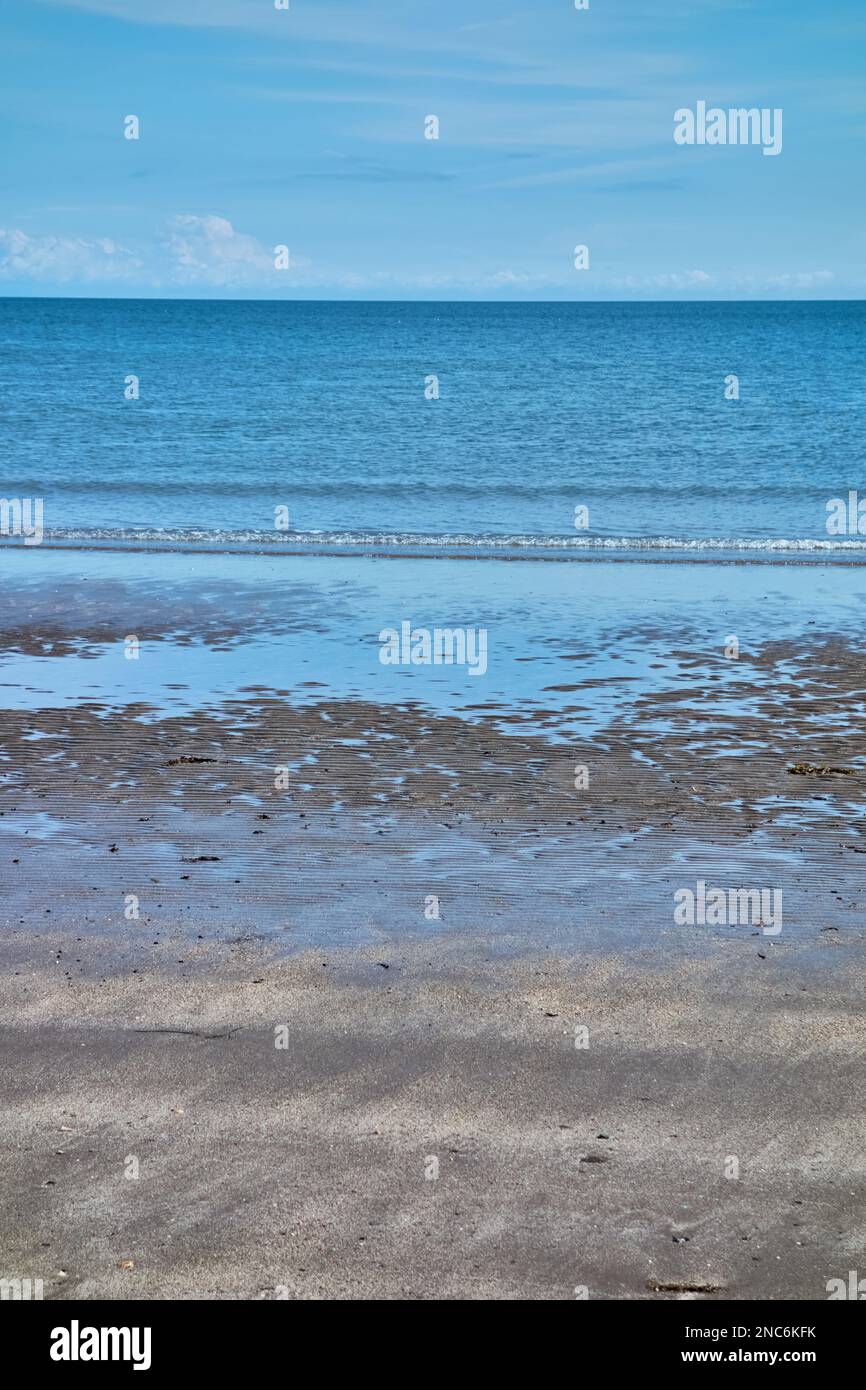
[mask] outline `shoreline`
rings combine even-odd
[[[47,537],[37,545],[0,535],[0,550],[31,550],[78,554],[113,554],[248,557],[252,559],[341,559],[532,562],[565,564],[569,563],[660,564],[817,566],[856,568],[866,566],[866,541],[849,541],[825,546],[815,540],[751,542],[744,544],[686,542],[659,546],[642,545],[638,538],[633,544],[608,543],[601,538],[595,545],[561,549],[541,546],[536,549],[480,544],[435,547],[409,543],[388,549],[388,543],[329,543],[312,540],[308,543],[289,545],[250,542],[208,541],[111,540],[87,539],[69,541]]]

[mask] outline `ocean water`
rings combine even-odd
[[[827,501],[866,487],[866,303],[632,304],[429,304],[0,299],[0,496],[43,499],[45,539],[75,546],[362,551],[528,555],[573,558],[613,554],[731,552],[742,557],[866,559],[866,534],[828,535]],[[725,399],[726,377],[739,378],[739,400]],[[588,525],[575,528],[576,507],[588,509]],[[138,378],[138,400],[124,395],[131,376]],[[287,508],[288,530],[276,527],[278,507]],[[0,536],[0,546],[21,544],[20,538]]]
[[[330,698],[431,710],[579,747],[615,720],[635,721],[653,743],[688,715],[696,741],[725,726],[719,710],[760,719],[766,696],[797,702],[799,719],[811,708],[816,732],[865,726],[866,689],[840,696],[833,684],[812,686],[822,664],[814,649],[829,635],[860,645],[866,625],[866,566],[693,564],[679,555],[663,565],[623,564],[601,558],[591,566],[534,560],[509,565],[485,556],[470,564],[404,556],[399,562],[362,556],[223,554],[6,547],[0,554],[0,708],[36,710],[96,702],[108,709],[137,705],[143,719],[237,702],[245,709],[272,692],[299,705]],[[466,665],[385,665],[381,660],[380,633],[406,620],[417,626],[472,626],[488,632],[486,670],[474,676]],[[649,725],[645,702],[679,691],[661,722]],[[140,659],[124,660],[124,637],[131,632],[141,640]],[[729,632],[739,638],[739,660],[724,659]],[[810,690],[804,690],[799,654],[812,663]],[[768,642],[787,646],[768,663],[761,656]],[[751,751],[743,732],[740,751]]]

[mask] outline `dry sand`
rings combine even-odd
[[[68,939],[40,936],[38,964],[31,943],[3,947],[2,1269],[44,1279],[47,1298],[116,1298],[571,1298],[580,1285],[593,1297],[824,1298],[826,1280],[861,1264],[864,1246],[862,974],[846,949],[826,939],[817,972],[813,951],[756,939],[704,942],[673,959],[670,949],[618,957],[509,956],[442,936],[405,948],[315,951],[292,957],[262,943],[163,943],[179,957],[166,969],[113,965],[103,939],[83,939],[67,968]]]

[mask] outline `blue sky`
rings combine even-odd
[[[592,0],[585,12],[565,0],[291,0],[288,13],[269,0],[4,0],[0,31],[5,61],[0,103],[0,294],[241,297],[494,299],[863,298],[866,287],[863,232],[866,225],[866,5],[854,0]],[[674,112],[703,98],[711,105],[783,109],[783,150],[774,158],[751,146],[679,146],[673,141]],[[575,245],[589,246],[590,270],[574,269]],[[274,246],[290,247],[289,270],[274,269]],[[124,139],[124,117],[140,118],[140,140]],[[440,139],[423,138],[428,115],[439,117]]]

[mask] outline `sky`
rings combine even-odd
[[[0,13],[4,75],[0,99],[0,295],[365,299],[862,299],[866,293],[866,4],[853,0],[595,0],[580,10],[569,0],[293,0],[282,10],[271,0],[4,0]],[[770,157],[757,145],[676,144],[675,112],[707,106],[782,110],[782,150]],[[138,117],[139,139],[125,138],[128,116]],[[575,267],[575,247],[587,247],[588,268]],[[438,119],[438,139],[425,138],[431,115]]]

